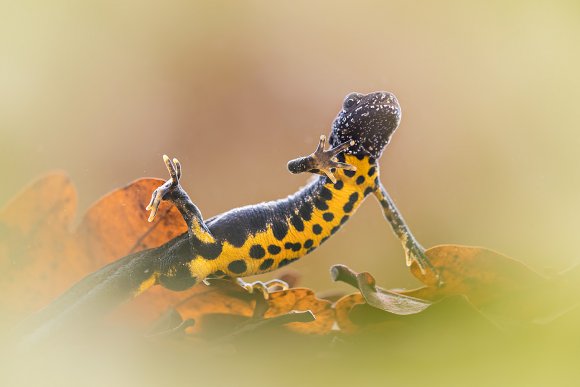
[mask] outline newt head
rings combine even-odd
[[[346,142],[355,141],[354,145],[348,147],[345,153],[355,155],[367,155],[378,160],[392,135],[399,125],[401,114],[400,106],[395,96],[388,92],[380,91],[367,94],[353,93],[346,96],[341,109],[333,123],[330,138],[330,143],[333,147]]]

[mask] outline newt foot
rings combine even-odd
[[[151,211],[147,221],[151,222],[154,220],[159,206],[161,202],[168,193],[176,189],[179,189],[179,180],[181,177],[181,164],[176,158],[170,159],[167,155],[163,155],[163,159],[171,178],[168,180],[154,191],[153,191],[150,203],[147,205],[146,210]]]
[[[305,172],[316,173],[327,177],[334,183],[336,183],[336,179],[332,170],[337,168],[354,171],[356,167],[350,164],[340,162],[333,160],[336,156],[354,144],[353,140],[341,144],[328,150],[324,150],[326,142],[326,136],[321,134],[318,146],[314,153],[308,156],[295,159],[288,162],[288,168],[291,173],[296,174]]]
[[[430,259],[426,256],[425,252],[422,248],[414,247],[405,249],[407,266],[410,267],[414,261],[416,262],[420,270],[422,275],[426,274],[428,270],[432,272],[435,277],[437,281],[437,286],[440,287],[444,285],[444,281],[442,279],[439,271],[432,263]]]
[[[244,281],[240,278],[236,278],[236,283],[244,289],[251,294],[255,291],[259,292],[263,295],[264,299],[269,300],[269,294],[273,291],[275,287],[279,287],[283,290],[288,290],[289,286],[286,282],[278,279],[274,279],[266,282],[258,281],[253,282],[249,283]]]

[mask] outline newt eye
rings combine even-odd
[[[344,101],[343,106],[344,109],[348,109],[352,107],[358,103],[359,99],[360,98],[358,93],[352,93],[348,95],[347,96]]]

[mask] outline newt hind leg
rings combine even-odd
[[[146,209],[150,211],[149,222],[153,221],[157,212],[159,205],[164,200],[169,201],[177,207],[187,224],[190,243],[195,253],[199,253],[206,258],[214,259],[221,254],[221,243],[214,238],[204,221],[201,212],[191,200],[179,182],[181,175],[181,164],[175,157],[172,161],[167,155],[163,155],[163,159],[170,176],[169,180],[155,190],[152,194],[151,200]],[[288,284],[282,280],[276,279],[270,281],[264,282],[259,281],[248,283],[237,277],[234,281],[244,289],[250,293],[257,292],[262,294],[265,299],[269,298],[268,294],[276,288],[288,289]],[[188,276],[182,276],[181,282],[189,280]],[[176,278],[170,278],[170,282],[174,283],[178,282]],[[202,282],[206,283],[209,278],[202,278]],[[197,282],[197,277],[194,282],[185,282],[188,283],[193,283]],[[172,267],[174,272],[177,267]]]
[[[146,209],[151,211],[148,219],[150,223],[154,219],[161,201],[166,200],[174,204],[180,212],[187,224],[190,241],[194,247],[203,248],[203,245],[215,243],[215,239],[209,230],[198,207],[194,204],[180,184],[181,172],[181,164],[175,157],[172,161],[167,155],[163,155],[163,159],[171,178],[154,191],[150,202]]]
[[[165,196],[173,190],[178,190],[182,187],[179,186],[179,180],[181,177],[181,164],[175,157],[172,162],[167,155],[163,155],[163,159],[170,175],[170,179],[166,181],[163,185],[157,188],[152,194],[150,203],[147,205],[146,210],[151,212],[148,218],[149,223],[153,221],[160,205],[161,201],[165,199]]]

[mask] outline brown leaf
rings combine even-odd
[[[175,306],[183,319],[192,319],[196,321],[196,325],[187,329],[188,333],[202,333],[212,328],[207,326],[208,316],[219,315],[226,315],[242,317],[242,319],[232,320],[238,324],[242,321],[253,319],[259,320],[264,319],[272,319],[289,314],[294,311],[311,311],[316,317],[316,321],[307,323],[292,323],[286,324],[287,328],[295,332],[321,334],[328,333],[331,329],[334,322],[334,312],[329,301],[316,298],[312,290],[301,288],[296,288],[270,293],[268,300],[264,301],[261,294],[250,294],[232,281],[219,280],[212,282],[212,286],[196,286],[197,291],[185,300]],[[262,311],[256,309],[259,303]]]
[[[283,291],[272,292],[268,301],[269,308],[264,315],[265,318],[270,318],[288,313],[292,311],[305,311],[309,310],[315,315],[316,319],[314,322],[306,323],[293,323],[287,324],[288,328],[297,332],[304,333],[325,334],[330,332],[335,320],[335,314],[330,301],[317,298],[312,290],[304,288],[294,288]]]
[[[175,310],[181,315],[182,319],[192,319],[196,321],[195,326],[191,327],[186,330],[187,333],[199,333],[208,328],[204,326],[203,317],[207,315],[234,315],[249,318],[253,315],[256,304],[255,295],[249,293],[233,282],[224,280],[216,280],[209,286],[200,285],[196,286],[192,289],[194,293],[174,306]]]
[[[144,208],[149,201],[151,193],[164,181],[157,179],[141,179],[106,195],[98,201],[88,210],[76,231],[69,230],[76,211],[77,199],[74,187],[67,176],[61,173],[53,173],[36,181],[25,189],[0,212],[0,269],[4,274],[0,284],[0,309],[5,322],[39,309],[85,275],[119,258],[134,252],[160,245],[186,231],[186,225],[178,211],[168,203],[162,203],[155,222],[147,223],[147,213]],[[163,289],[156,289],[142,297],[132,307],[134,311],[140,311],[145,319],[150,321],[161,313],[170,305],[187,296]]]
[[[505,295],[528,288],[536,288],[546,285],[546,278],[519,261],[485,248],[454,245],[443,245],[429,248],[425,253],[439,272],[443,282],[442,286],[437,287],[437,278],[430,270],[423,275],[415,262],[411,268],[412,273],[427,286],[419,289],[400,292],[402,294],[422,299],[433,301],[449,295],[466,295],[474,305],[481,307],[485,306]]]
[[[17,316],[43,306],[86,272],[81,262],[76,260],[77,250],[69,236],[69,228],[76,211],[77,199],[75,190],[66,174],[56,172],[39,179],[27,187],[0,212],[0,269],[3,274],[0,280],[0,309],[3,319],[8,322]]]
[[[165,181],[159,179],[147,178],[137,180],[106,195],[89,208],[76,232],[76,237],[93,260],[93,265],[95,269],[113,260],[135,252],[159,246],[187,231],[187,227],[178,210],[166,201],[161,203],[155,221],[151,223],[147,221],[148,213],[145,208],[150,199],[152,192]]]
[[[366,304],[364,297],[358,293],[348,295],[344,296],[337,301],[334,305],[335,312],[336,318],[337,323],[341,331],[347,333],[355,333],[360,329],[359,325],[354,322],[350,319],[350,313],[356,305],[362,305]]]

